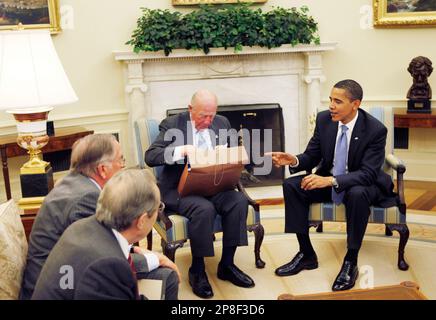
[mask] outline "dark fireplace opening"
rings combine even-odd
[[[271,151],[284,151],[285,144],[283,114],[282,109],[279,104],[275,103],[269,104],[256,104],[234,105],[227,105],[219,106],[217,113],[224,116],[229,120],[231,127],[238,131],[241,129],[247,129],[251,138],[254,130],[258,129],[260,133],[260,139],[250,139],[250,143],[249,150],[260,150],[260,155],[262,158],[265,150],[266,150],[264,145],[265,137],[264,129],[271,129],[272,137]],[[255,174],[255,168],[263,166],[263,164],[255,164],[253,160],[253,154],[249,151],[250,164],[246,165],[246,170],[244,170],[240,180],[245,187],[255,187],[264,186],[281,185],[284,178],[284,167],[277,168],[273,165],[270,173],[265,175]],[[187,110],[187,108],[179,108],[167,110],[167,116],[173,115]]]

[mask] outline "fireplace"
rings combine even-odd
[[[284,151],[285,146],[284,133],[283,112],[279,104],[270,103],[270,104],[227,105],[218,107],[217,113],[226,117],[229,121],[233,129],[240,132],[241,140],[243,140],[243,136],[248,136],[245,140],[240,142],[245,144],[250,160],[250,164],[246,166],[241,178],[242,184],[246,187],[253,187],[277,185],[281,185],[284,177],[284,167],[277,168],[272,166],[268,174],[258,173],[256,172],[265,170],[255,170],[256,168],[261,169],[264,165],[263,158],[264,152],[275,151]],[[170,116],[187,110],[187,108],[179,108],[175,109],[168,109],[166,113]],[[270,130],[271,134],[265,134],[265,130]]]
[[[281,133],[286,139],[274,140],[274,150],[282,150],[294,154],[303,151],[314,127],[314,121],[317,109],[321,107],[321,84],[325,79],[322,68],[322,54],[335,49],[336,43],[324,43],[320,45],[298,45],[293,47],[289,45],[271,49],[255,47],[244,47],[241,53],[214,47],[207,55],[196,51],[174,50],[169,57],[160,52],[153,52],[137,54],[130,52],[114,52],[115,59],[123,62],[126,104],[129,114],[129,125],[132,137],[134,137],[133,122],[142,117],[152,118],[159,121],[166,117],[167,110],[188,106],[193,93],[202,88],[208,89],[217,95],[220,109],[236,126],[241,125],[245,128],[254,128],[253,120],[259,121],[271,112],[257,110],[256,104],[264,107],[273,102],[277,105],[271,109],[281,114],[275,122],[281,125]],[[282,179],[283,174],[275,171],[274,175],[261,183],[275,184]],[[255,110],[245,112],[247,116],[233,115],[233,111],[238,112],[248,107]],[[131,148],[128,156],[135,160],[135,148]],[[232,120],[233,117],[240,120]]]

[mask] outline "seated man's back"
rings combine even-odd
[[[95,215],[76,222],[67,229],[54,247],[42,269],[40,276],[35,286],[35,290],[32,299],[42,300],[64,300],[81,299],[80,295],[88,296],[91,290],[94,295],[93,299],[107,299],[112,296],[127,299],[136,299],[136,281],[117,241],[110,229],[106,228],[96,220]],[[97,280],[102,280],[103,286],[94,286]],[[112,285],[112,281],[104,281],[108,278],[123,286]]]
[[[23,281],[20,296],[21,299],[30,299],[35,285],[42,268],[50,252],[57,242],[66,228],[75,221],[89,216],[95,214],[96,204],[100,191],[96,185],[87,177],[80,174],[71,173],[66,176],[46,198],[35,220],[30,237],[26,268],[23,277]]]
[[[27,263],[23,277],[22,288],[20,294],[20,299],[30,299],[39,275],[47,257],[67,227],[76,221],[94,214],[101,189],[112,176],[124,166],[122,153],[120,146],[112,134],[93,134],[85,137],[77,141],[73,147],[71,158],[71,169],[69,174],[60,181],[46,197],[33,225],[29,241],[29,248],[27,256]]]
[[[119,172],[106,184],[99,196],[95,215],[79,220],[68,227],[50,253],[40,273],[31,299],[55,300],[90,299],[122,299],[133,300],[141,298],[138,288],[137,279],[146,279],[159,280],[162,285],[161,297],[173,300],[177,299],[180,276],[177,266],[165,256],[132,245],[144,239],[152,229],[158,215],[164,208],[160,201],[160,193],[153,176],[150,172],[138,169],[127,169]],[[127,190],[132,192],[122,192]]]

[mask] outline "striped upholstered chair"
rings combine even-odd
[[[188,230],[188,219],[174,212],[165,212],[160,214],[154,226],[155,229],[161,237],[161,242],[163,253],[175,262],[175,252],[178,248],[182,247],[189,237]],[[136,121],[134,126],[139,166],[142,168],[147,168],[144,159],[144,154],[148,147],[156,138],[159,132],[159,126],[157,120],[142,118]],[[247,230],[254,233],[255,237],[254,251],[255,257],[255,263],[257,268],[263,268],[265,265],[260,256],[260,249],[264,235],[264,229],[260,222],[260,218],[259,205],[249,197],[240,182],[237,187],[239,191],[244,193],[247,197],[249,201],[249,208],[247,218]],[[214,233],[222,232],[221,216],[217,215],[215,220]],[[153,171],[157,179],[158,179],[163,167],[154,167]],[[151,249],[151,240],[149,236],[148,243],[148,248]]]
[[[385,232],[387,236],[392,236],[392,231],[398,231],[400,237],[398,255],[398,268],[405,271],[409,267],[404,258],[404,250],[409,237],[409,231],[406,222],[406,207],[404,195],[404,188],[403,175],[406,169],[404,163],[393,155],[393,114],[391,108],[373,107],[367,110],[368,112],[383,123],[388,129],[388,137],[386,143],[386,156],[384,166],[384,170],[394,178],[394,170],[396,173],[397,182],[396,189],[398,196],[398,205],[391,208],[371,207],[371,213],[369,219],[369,223],[374,223],[385,224]],[[317,228],[317,232],[322,232],[323,228],[322,221],[331,221],[344,222],[346,218],[345,213],[345,208],[343,205],[337,206],[330,202],[328,203],[315,203],[311,205],[309,213],[309,225]]]

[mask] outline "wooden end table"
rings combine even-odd
[[[55,136],[50,136],[49,142],[42,150],[43,153],[53,152],[67,150],[71,149],[75,141],[89,134],[93,134],[93,130],[88,130],[79,126],[59,128],[55,130]],[[0,149],[5,187],[7,200],[11,199],[11,191],[8,164],[8,158],[20,156],[27,154],[27,150],[19,147],[16,141],[17,139],[17,134],[0,136]]]

